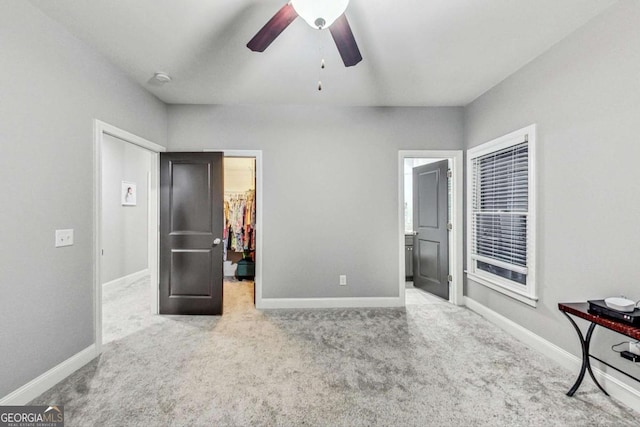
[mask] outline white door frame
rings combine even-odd
[[[224,149],[205,149],[204,152],[222,152],[224,157],[242,157],[255,158],[256,162],[256,169],[255,173],[256,185],[256,226],[255,230],[256,236],[255,267],[255,276],[254,280],[255,292],[255,305],[258,310],[264,308],[263,303],[262,261],[263,255],[263,196],[263,171],[262,150],[246,150]]]
[[[399,293],[402,307],[405,305],[405,246],[404,213],[404,158],[433,158],[446,159],[450,161],[452,173],[452,204],[451,209],[452,215],[451,222],[453,226],[449,236],[449,270],[453,278],[450,288],[449,301],[456,305],[464,305],[463,288],[463,169],[463,150],[444,151],[436,150],[400,150],[398,156],[398,243],[399,265]]]
[[[148,187],[149,194],[148,207],[148,265],[151,278],[150,285],[150,305],[152,314],[158,314],[158,230],[159,218],[158,203],[159,153],[166,151],[164,147],[102,121],[94,119],[94,218],[93,237],[94,253],[93,258],[94,272],[94,340],[98,355],[102,350],[102,285],[101,281],[102,215],[102,149],[105,134],[112,136],[145,149],[151,151],[150,177]]]

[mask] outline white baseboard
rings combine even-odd
[[[26,384],[4,397],[0,399],[0,406],[20,406],[26,404],[40,395],[97,357],[96,347],[93,343],[92,345],[78,353]]]
[[[114,285],[124,285],[132,283],[150,274],[149,268],[139,271],[105,283],[103,283],[103,287]]]
[[[580,357],[572,354],[507,318],[472,299],[465,297],[465,305],[471,310],[485,318],[533,349],[538,351],[575,373],[577,378],[582,362]],[[640,408],[640,390],[634,388],[592,365],[593,374],[612,397],[631,408]],[[568,378],[568,389],[576,377]],[[587,375],[584,381],[590,381]]]
[[[257,302],[257,309],[294,309],[317,308],[346,308],[403,307],[403,300],[399,297],[374,297],[354,298],[351,297],[347,298],[263,298]]]

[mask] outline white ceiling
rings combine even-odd
[[[365,106],[462,106],[470,102],[613,4],[617,0],[351,0],[346,13],[364,60],[354,67],[345,68],[328,31],[313,30],[300,18],[296,19],[264,53],[254,53],[245,45],[286,0],[29,0],[35,5],[78,37],[93,46],[148,90],[167,103],[212,104],[319,104]],[[158,70],[172,75],[173,81],[162,87],[149,84],[149,79]],[[322,72],[319,66],[322,56],[328,65]],[[319,77],[323,83],[323,91],[316,90]]]

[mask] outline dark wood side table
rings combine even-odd
[[[596,325],[609,329],[636,340],[640,340],[640,327],[634,326],[612,319],[593,314],[588,311],[589,304],[584,301],[579,303],[559,303],[558,308],[569,320],[575,329],[579,337],[582,349],[582,366],[578,377],[575,383],[567,393],[568,396],[573,396],[583,381],[586,371],[588,371],[593,381],[605,395],[610,396],[599,383],[593,374],[590,362],[590,358],[597,360],[607,366],[639,382],[639,379],[615,367],[589,353],[591,338]],[[585,337],[575,322],[569,315],[575,316],[591,322],[588,329]]]

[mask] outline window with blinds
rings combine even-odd
[[[489,283],[492,288],[503,288],[512,293],[535,300],[534,283],[532,279],[533,233],[532,194],[532,147],[535,128],[529,127],[469,150],[468,163],[468,186],[469,274],[471,278],[485,284]]]

